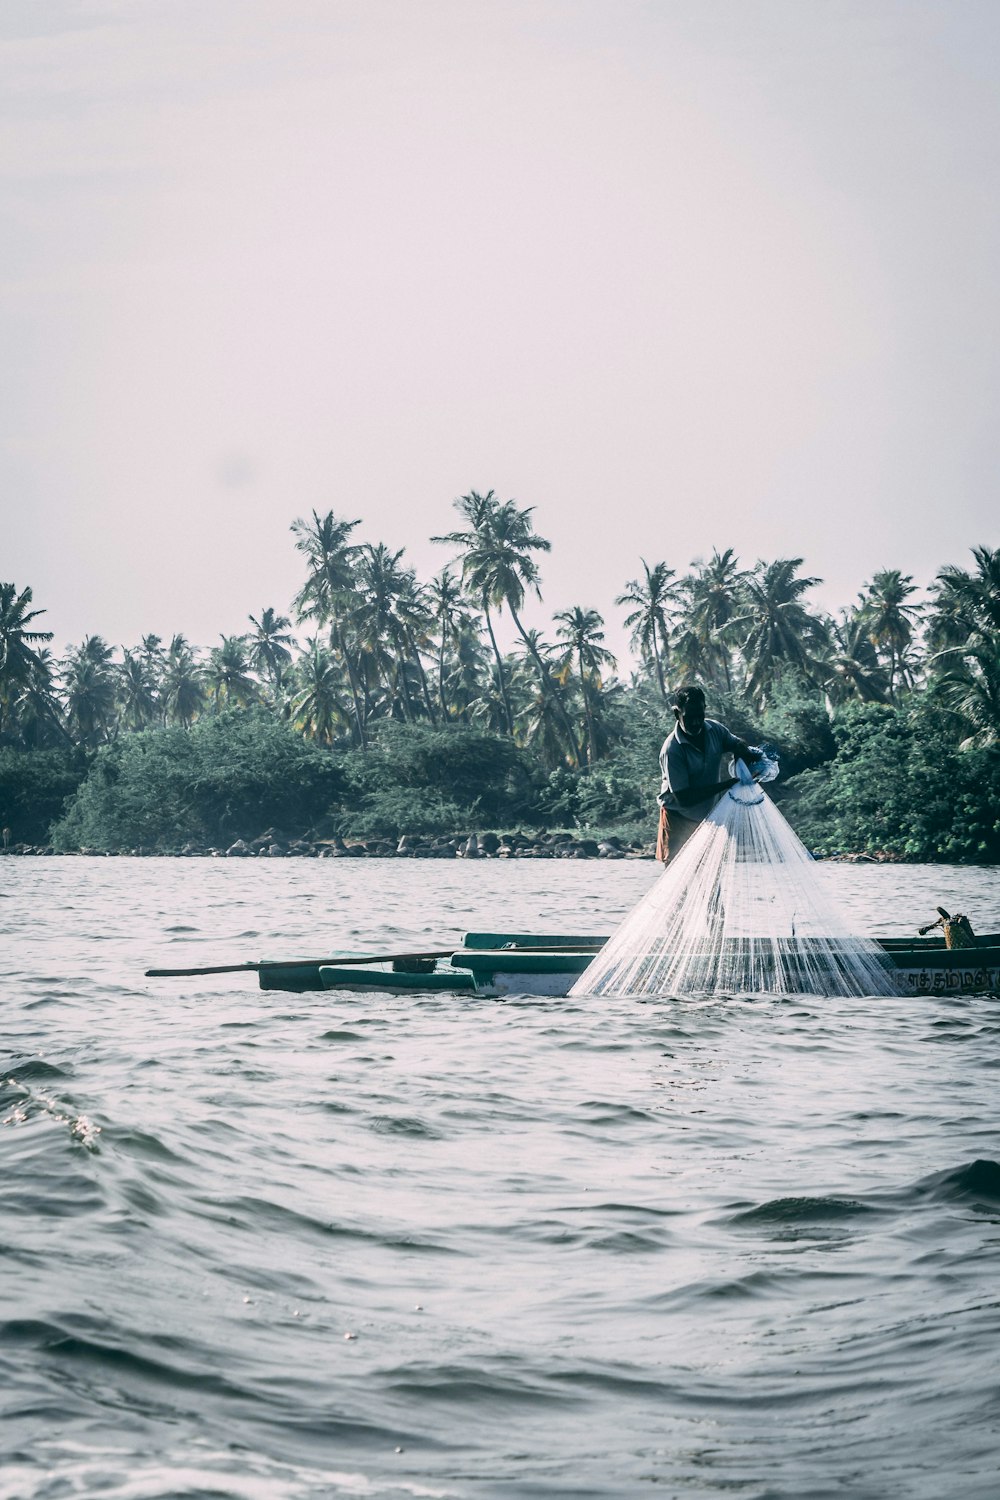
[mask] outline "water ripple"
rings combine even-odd
[[[657,876],[652,866],[449,864],[76,859],[2,862],[4,919],[18,971],[1,976],[5,1050],[0,1071],[0,1500],[330,1500],[330,1496],[629,1500],[644,1494],[868,1500],[992,1500],[996,1479],[1000,1139],[995,1105],[1000,1006],[994,999],[593,1002],[524,997],[473,1003],[435,995],[271,994],[243,974],[144,983],[143,969],[196,950],[206,962],[324,949],[430,947],[468,927],[576,930],[614,924]],[[1000,926],[1000,871],[941,872],[840,866],[828,872],[861,923],[904,932],[945,899],[983,927]]]

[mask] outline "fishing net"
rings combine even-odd
[[[854,936],[823,888],[822,874],[782,814],[742,762],[737,763],[738,784],[727,791],[576,983],[571,995],[646,996],[700,996],[770,993],[804,993],[829,996],[896,994],[891,961],[875,941]],[[775,762],[754,762],[758,780],[770,779],[777,769]]]

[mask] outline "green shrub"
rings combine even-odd
[[[426,833],[495,828],[524,819],[533,820],[536,810],[535,773],[527,756],[507,737],[457,725],[441,727],[386,724],[367,751],[351,751],[343,761],[348,788],[340,818],[341,832],[395,835],[406,831]]]
[[[301,833],[327,817],[343,789],[342,759],[305,741],[288,726],[260,712],[233,711],[200,720],[189,731],[177,728],[148,730],[125,736],[97,752],[87,778],[51,835],[57,847],[114,850],[136,847],[175,848],[188,841],[222,846],[238,838],[253,838],[272,825],[289,834]]]
[[[956,749],[943,716],[925,708],[868,705],[846,708],[833,723],[838,752],[833,762],[795,778],[783,809],[804,841],[819,853],[855,852],[886,853],[905,860],[994,861],[1000,858],[1000,756],[994,751]]]
[[[69,749],[24,750],[4,748],[0,750],[0,826],[9,828],[11,842],[41,843],[48,840],[50,826],[61,814],[68,799],[78,788],[86,773],[86,760],[81,754]]]

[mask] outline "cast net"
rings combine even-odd
[[[875,941],[853,935],[825,889],[821,871],[776,806],[739,761],[739,784],[728,790],[572,988],[571,995],[648,996],[703,996],[760,993],[803,993],[832,996],[897,994],[891,961]]]

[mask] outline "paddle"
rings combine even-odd
[[[330,966],[357,966],[406,960],[429,960],[449,957],[460,949],[457,944],[447,949],[430,952],[365,955],[361,957],[336,957],[273,961],[251,961],[238,964],[168,969],[152,969],[145,971],[145,977],[191,977],[225,973],[256,972],[263,968],[284,968]],[[509,951],[521,954],[548,954],[566,952],[584,952],[594,945],[554,944],[543,947],[511,947]]]
[[[396,954],[368,955],[361,957],[331,957],[276,961],[252,961],[239,964],[169,969],[152,969],[145,971],[145,977],[186,977],[237,972],[258,971],[262,968],[279,968],[362,965],[403,960],[428,960],[451,956],[457,949],[453,946],[447,949],[431,952]]]

